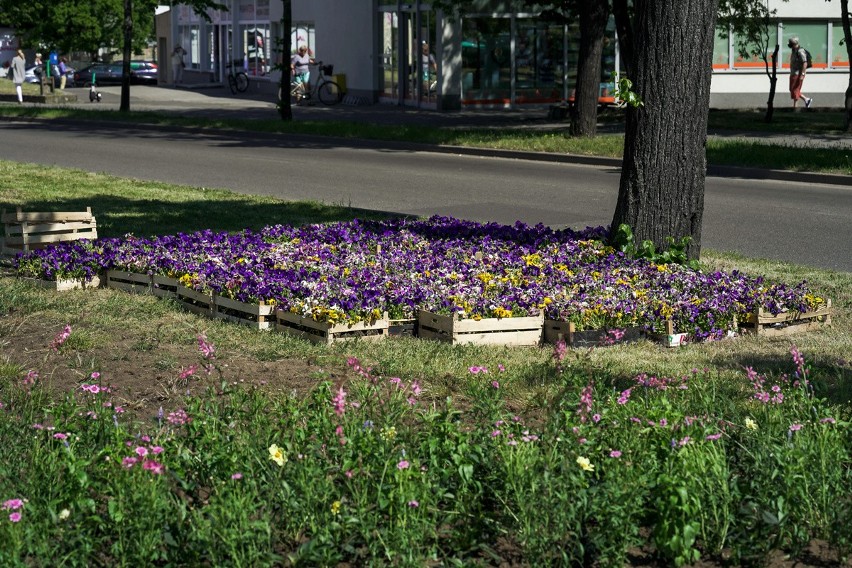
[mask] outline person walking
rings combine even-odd
[[[64,56],[60,56],[59,63],[58,67],[60,76],[59,75],[60,85],[60,90],[64,90],[66,86],[69,69],[67,65],[67,58]]]
[[[19,104],[23,104],[23,96],[22,85],[25,79],[26,66],[26,62],[24,54],[22,50],[18,49],[15,56],[12,60],[11,69],[12,76]]]
[[[796,35],[788,40],[788,47],[791,48],[789,89],[791,96],[793,109],[795,110],[799,99],[803,101],[807,110],[812,105],[813,99],[805,96],[802,93],[803,82],[807,71],[807,56],[805,50],[800,48],[799,38]]]
[[[176,85],[182,83],[183,72],[185,65],[184,56],[186,52],[179,44],[175,48],[171,57],[172,70],[173,76],[173,83]]]

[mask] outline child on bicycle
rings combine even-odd
[[[297,100],[309,93],[309,86],[310,74],[309,65],[315,64],[315,60],[309,56],[307,46],[301,45],[298,49],[298,53],[291,56],[290,66],[292,75],[296,84],[301,86],[301,92],[297,96]]]

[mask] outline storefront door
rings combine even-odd
[[[402,5],[380,7],[378,12],[381,56],[379,58],[380,100],[401,105],[431,108],[436,108],[440,59],[436,54],[434,49],[436,33],[434,11],[425,4],[414,3]]]

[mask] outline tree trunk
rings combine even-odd
[[[700,254],[706,168],[705,149],[715,23],[718,0],[635,0],[636,24],[634,32],[633,84],[645,105],[627,110],[623,165],[618,200],[612,223],[613,232],[624,222],[631,227],[638,243],[649,238],[658,248],[665,248],[667,237],[681,238],[687,236],[692,238],[687,250],[689,258],[697,259]]]
[[[850,25],[849,0],[841,0],[841,8],[842,26],[844,31],[845,45],[849,60],[852,61],[852,26]],[[845,130],[852,133],[852,68],[850,68],[848,86],[845,95]]]
[[[292,50],[291,39],[292,19],[291,0],[282,0],[283,6],[283,13],[281,23],[282,34],[283,36],[280,46],[281,60],[281,74],[279,86],[279,91],[281,95],[278,108],[281,119],[285,121],[292,121],[293,117],[290,93],[290,55]]]
[[[772,122],[774,114],[774,99],[776,94],[777,80],[777,65],[779,49],[779,45],[777,43],[771,56],[772,66],[770,73],[767,69],[770,83],[770,89],[767,104],[767,111],[765,117],[765,122],[770,123]]]
[[[624,68],[624,73],[629,78],[632,72],[631,66],[633,59],[633,55],[632,24],[630,18],[630,13],[628,7],[628,0],[613,0],[612,6],[618,38],[619,51],[621,60]]]
[[[132,0],[124,0],[123,39],[123,62],[122,81],[120,101],[120,111],[125,112],[129,112],[130,108],[130,61],[132,53],[133,26],[132,13]]]
[[[601,60],[604,36],[609,13],[609,0],[588,0],[580,4],[580,43],[577,80],[573,113],[572,130],[575,135],[592,137],[596,135],[597,113],[601,74]]]

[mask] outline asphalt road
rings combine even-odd
[[[481,221],[542,223],[555,227],[580,227],[610,224],[620,178],[618,168],[541,162],[417,151],[402,144],[335,140],[323,138],[131,128],[107,124],[36,122],[0,122],[0,159],[55,165],[142,179],[217,188],[294,200],[306,199],[370,209],[420,215],[442,214]],[[852,187],[711,177],[707,179],[702,247],[723,251],[736,251],[745,255],[852,272]]]

